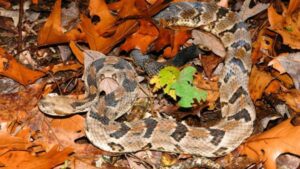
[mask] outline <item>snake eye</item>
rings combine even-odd
[[[103,80],[105,77],[105,75],[103,74],[100,75],[100,80]]]
[[[112,77],[115,81],[117,78],[117,76],[115,72],[113,75],[112,73]]]

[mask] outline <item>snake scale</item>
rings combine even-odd
[[[134,152],[145,149],[178,153],[184,153],[212,157],[222,156],[232,151],[246,139],[252,133],[255,116],[255,109],[250,97],[248,89],[248,78],[251,67],[251,40],[245,24],[236,13],[214,4],[201,2],[177,2],[170,5],[154,17],[155,20],[167,27],[182,26],[194,28],[198,28],[211,33],[220,39],[224,46],[227,52],[222,71],[219,76],[220,94],[220,99],[222,115],[222,119],[215,125],[207,128],[201,127],[193,127],[171,119],[157,118],[148,118],[133,122],[118,122],[114,120],[130,110],[132,104],[137,96],[138,84],[136,77],[136,72],[130,63],[118,57],[112,56],[105,56],[99,52],[86,50],[84,53],[86,58],[85,69],[83,77],[85,84],[85,92],[86,98],[82,100],[76,100],[63,96],[47,96],[39,102],[39,109],[45,113],[56,116],[62,116],[79,112],[87,111],[86,122],[86,134],[89,140],[96,146],[106,151],[119,153]],[[156,62],[144,58],[135,62],[140,65],[148,72],[160,70],[162,66]],[[101,95],[102,91],[101,82],[104,78],[108,78],[119,84],[112,92],[105,95]],[[97,55],[97,59],[92,57]]]

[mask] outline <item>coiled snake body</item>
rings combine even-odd
[[[198,127],[192,127],[180,122],[169,119],[148,118],[131,123],[114,121],[116,118],[130,110],[132,104],[136,97],[138,88],[137,81],[135,80],[136,74],[132,66],[126,61],[117,57],[104,55],[94,51],[85,51],[85,56],[89,63],[85,63],[85,70],[83,78],[86,89],[86,99],[82,100],[75,100],[62,96],[48,96],[41,100],[38,107],[45,113],[56,116],[76,113],[77,112],[88,111],[86,119],[86,134],[89,140],[96,146],[106,151],[122,153],[127,152],[135,152],[143,149],[147,149],[170,152],[194,154],[209,157],[213,157],[222,156],[236,148],[239,145],[252,133],[255,116],[255,110],[248,91],[248,76],[251,69],[251,40],[245,24],[241,21],[236,13],[224,8],[209,3],[193,2],[180,2],[173,3],[167,8],[158,14],[155,19],[159,21],[163,21],[164,26],[185,26],[195,28],[199,27],[204,30],[210,32],[219,38],[223,44],[227,52],[223,69],[219,77],[222,118],[220,122],[213,126],[208,128]],[[99,96],[102,90],[100,84],[102,78],[110,78],[119,84],[116,90],[104,96]],[[156,62],[147,65],[145,61],[138,61],[146,71],[155,67]],[[97,58],[90,57],[97,55]]]

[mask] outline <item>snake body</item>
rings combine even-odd
[[[198,2],[180,2],[172,4],[153,18],[167,27],[180,26],[185,26],[195,28],[200,28],[213,34],[221,40],[227,52],[222,71],[219,77],[221,110],[222,112],[222,119],[216,125],[207,128],[199,127],[192,127],[180,122],[171,119],[155,118],[148,118],[133,122],[118,122],[114,119],[127,112],[135,99],[137,94],[138,84],[136,80],[136,74],[132,66],[126,61],[120,58],[113,56],[107,56],[95,51],[85,51],[85,57],[90,59],[89,64],[85,63],[85,72],[83,78],[86,89],[86,99],[80,101],[71,99],[64,96],[48,96],[41,100],[38,107],[45,113],[56,116],[59,115],[72,114],[77,112],[88,111],[86,119],[86,134],[89,140],[96,146],[106,151],[119,153],[134,152],[145,149],[179,153],[184,153],[212,157],[222,156],[232,151],[246,139],[252,133],[255,116],[255,110],[248,91],[248,76],[251,69],[251,40],[245,24],[236,13],[222,7],[219,7],[214,4]],[[101,82],[103,78],[110,78],[120,85],[111,93],[101,96]],[[162,66],[156,62],[151,62],[144,58],[135,60],[147,71],[151,72],[154,68],[159,70]]]

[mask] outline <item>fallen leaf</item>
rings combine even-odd
[[[215,68],[220,64],[218,63],[221,63],[223,59],[217,56],[213,55],[208,55],[210,56],[201,56],[201,62],[203,66],[204,71],[207,77],[212,77],[213,72]]]
[[[127,52],[133,49],[137,49],[141,50],[142,53],[145,53],[149,47],[152,42],[158,37],[158,31],[154,25],[150,22],[146,20],[140,20],[140,26],[138,30],[126,39],[125,43],[121,45],[121,49],[127,51]]]
[[[150,81],[150,84],[155,84],[154,87],[153,91],[155,92],[160,89],[163,89],[165,93],[169,95],[175,100],[176,100],[176,97],[175,90],[173,90],[171,89],[171,85],[175,82],[179,75],[179,71],[177,68],[170,66],[168,66],[159,71],[158,75],[153,76]]]
[[[33,155],[29,152],[23,151],[19,151],[9,152],[1,156],[0,157],[0,162],[5,165],[6,168],[24,168],[28,169],[47,168],[53,168],[64,162],[68,157],[72,150],[71,148],[65,148],[61,150],[60,151],[58,146],[54,146],[51,150],[43,155],[39,156],[37,155]]]
[[[295,111],[298,112],[300,112],[300,91],[296,89],[291,89],[291,90],[278,94],[278,98],[286,102],[287,105]]]
[[[65,33],[64,32],[62,27],[61,18],[61,12],[62,14],[61,5],[61,0],[57,0],[53,8],[51,13],[46,22],[40,30],[39,29],[38,37],[37,41],[39,45],[45,45],[52,44],[69,42],[71,40],[82,40],[83,38],[83,34],[77,29],[73,29]]]
[[[253,66],[250,76],[249,81],[249,89],[250,95],[252,99],[254,102],[262,97],[263,93],[264,93],[265,89],[274,78],[273,78],[271,74],[264,71],[259,70],[256,66]]]
[[[299,3],[298,0],[293,0],[289,2],[293,5],[290,5],[288,10],[287,10],[282,3],[283,9],[282,15],[278,14],[276,10],[272,5],[268,9],[268,17],[270,25],[271,25],[270,28],[281,35],[283,39],[283,43],[290,46],[291,48],[296,49],[300,49],[300,30],[299,28],[300,12],[295,10],[299,8],[299,4],[298,6],[293,6]]]
[[[268,66],[272,66],[282,74],[287,72],[292,78],[294,82],[295,88],[299,90],[300,88],[300,75],[299,77],[300,71],[300,53],[288,53],[290,54],[285,53],[287,54],[282,54],[271,61],[269,62]]]
[[[167,47],[164,51],[164,53],[163,55],[167,58],[173,58],[178,52],[181,46],[190,38],[190,33],[189,35],[188,31],[183,29],[184,30],[175,30],[175,31],[174,35],[170,36],[172,37],[170,38],[172,43],[171,42],[171,47]]]
[[[28,137],[20,136],[13,136],[5,132],[0,132],[0,157],[4,154],[10,151],[25,151],[33,145],[30,141],[29,139],[29,135]],[[28,136],[29,134],[29,130],[23,130],[24,133],[25,131]]]
[[[45,75],[43,72],[32,70],[21,64],[12,56],[5,51],[4,49],[0,48],[0,74],[7,77],[11,78],[20,83],[23,85],[28,85],[33,83],[38,79],[44,76]]]
[[[178,104],[181,107],[188,108],[193,106],[191,105],[195,102],[194,99],[199,103],[201,101],[205,101],[207,97],[207,92],[203,90],[199,89],[194,86],[193,85],[193,81],[194,77],[193,77],[196,72],[196,68],[192,67],[193,66],[188,66],[181,70],[177,79],[171,86],[171,89],[175,90],[176,95],[180,97]]]
[[[300,126],[293,126],[291,123],[291,119],[288,119],[276,126],[258,135],[250,137],[244,144],[239,147],[239,152],[244,155],[246,155],[251,159],[256,162],[263,162],[265,169],[276,169],[276,159],[280,154],[287,153],[291,153],[296,155],[300,155],[300,146],[299,142],[300,136],[298,133],[300,133]]]

